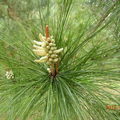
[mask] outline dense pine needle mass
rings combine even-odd
[[[120,120],[120,112],[116,109],[112,110],[105,106],[112,105],[120,106],[120,59],[120,1],[118,0],[67,0],[2,0],[0,3],[0,120]],[[40,58],[33,51],[33,40],[39,41],[39,33],[45,36],[45,29],[46,25],[49,25],[49,34],[54,36],[55,44],[57,49],[63,48],[61,53],[59,55],[60,59],[57,65],[57,74],[53,77],[47,69],[49,66],[45,63],[37,63],[33,61]]]

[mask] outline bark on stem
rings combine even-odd
[[[52,74],[53,78],[55,77],[58,72],[57,73],[58,69],[57,68],[59,67],[55,67],[57,66],[53,63],[54,64],[50,64],[51,76]],[[46,35],[46,40],[50,37],[49,32],[49,27],[50,26],[46,25],[46,31],[45,29]]]

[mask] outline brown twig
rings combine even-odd
[[[50,64],[51,76],[53,76],[53,79],[56,75],[56,69],[55,64]],[[46,37],[46,41],[48,39],[50,35],[49,34],[49,26],[47,24],[46,27],[45,31]]]
[[[59,63],[57,62],[55,66],[56,68],[56,76],[58,73],[58,69]]]
[[[19,16],[17,14],[13,6],[14,5],[12,5],[7,1],[9,0],[3,0],[3,2],[9,7],[7,8],[8,16],[13,20],[21,20]]]

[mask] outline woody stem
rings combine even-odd
[[[50,65],[51,74],[54,78],[58,72],[58,65],[57,65],[53,63],[53,64]],[[46,39],[49,38],[50,34],[49,36],[49,27],[50,26],[46,25],[46,31],[45,29],[46,35]]]
[[[59,63],[57,61],[55,68],[56,66],[55,70],[56,68],[56,75],[58,73],[58,69]]]

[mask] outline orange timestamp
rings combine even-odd
[[[120,110],[120,105],[106,105],[106,109],[113,110]]]

